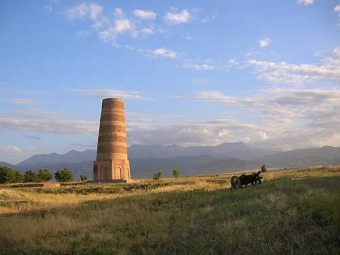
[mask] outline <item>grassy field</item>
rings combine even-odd
[[[340,167],[326,167],[301,170],[281,171],[264,173],[262,185],[252,186],[239,190],[230,190],[230,175],[218,175],[187,177],[157,181],[142,180],[129,184],[78,185],[55,188],[14,188],[9,185],[0,186],[0,254],[340,254]]]

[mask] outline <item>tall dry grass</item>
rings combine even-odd
[[[338,241],[340,237],[340,189],[332,186],[340,183],[340,168],[329,168],[325,169],[310,169],[294,171],[265,172],[263,185],[251,187],[235,191],[229,189],[229,179],[231,175],[219,175],[165,179],[159,182],[143,181],[130,186],[109,184],[101,186],[95,185],[46,189],[30,188],[12,189],[8,188],[0,190],[0,201],[29,201],[25,203],[15,203],[1,208],[10,208],[13,212],[0,215],[0,254],[170,254],[313,254],[337,254],[340,250]]]

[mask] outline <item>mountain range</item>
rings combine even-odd
[[[303,149],[288,151],[279,151],[254,148],[243,143],[225,143],[215,146],[199,146],[183,147],[176,145],[134,145],[129,147],[128,150],[132,176],[136,178],[151,178],[157,171],[162,170],[164,176],[171,176],[173,168],[179,168],[182,175],[194,175],[231,172],[236,171],[259,169],[262,164],[266,164],[267,168],[296,168],[313,166],[318,165],[336,165],[340,164],[340,148],[337,147],[325,146],[321,148]],[[81,174],[87,174],[91,179],[92,173],[92,165],[96,155],[96,150],[86,150],[81,152],[72,150],[64,154],[59,154],[55,153],[35,155],[15,165],[4,162],[0,162],[0,166],[8,166],[23,172],[30,169],[37,170],[42,167],[47,168],[54,172],[60,169],[67,168],[73,171],[76,178]]]

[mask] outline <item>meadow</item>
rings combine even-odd
[[[231,190],[229,181],[232,174],[228,174],[173,178],[164,178],[159,181],[141,180],[127,184],[80,185],[74,184],[57,188],[29,187],[17,187],[13,185],[0,185],[0,254],[340,254],[340,167],[322,167],[297,170],[275,171],[263,173],[263,185],[251,186],[238,190]]]

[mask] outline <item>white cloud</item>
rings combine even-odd
[[[81,38],[88,38],[91,34],[91,33],[85,30],[79,30],[78,32],[77,30],[76,37]]]
[[[32,99],[2,99],[4,100],[0,100],[0,102],[3,102],[7,104],[16,104],[20,105],[31,104],[37,103],[39,101]]]
[[[99,4],[93,3],[89,5],[89,17],[93,20],[97,20],[102,13],[103,9]]]
[[[265,39],[261,39],[259,42],[260,46],[263,47],[268,47],[271,43],[271,39],[267,38],[263,38]]]
[[[262,128],[255,125],[247,123],[243,123],[235,120],[223,119],[216,119],[218,120],[195,121],[189,121],[181,123],[165,125],[139,124],[128,125],[129,131],[128,140],[129,144],[178,144],[183,146],[198,145],[216,145],[225,142],[230,142],[239,141],[244,137],[249,136],[255,139],[253,141],[262,141],[261,137],[258,135]]]
[[[214,15],[209,15],[211,16],[206,16],[202,18],[202,23],[205,23],[214,21],[216,18],[216,16]]]
[[[322,59],[320,65],[304,64],[289,64],[285,62],[274,62],[254,60],[250,60],[247,62],[249,66],[255,66],[257,74],[257,78],[268,81],[274,83],[284,83],[296,85],[304,85],[302,84],[313,82],[320,79],[339,82],[340,80],[340,47],[333,50],[332,56]]]
[[[172,25],[176,24],[185,23],[189,22],[192,18],[192,17],[189,12],[185,9],[180,12],[169,12],[165,15],[164,19],[167,23]]]
[[[53,10],[53,8],[51,4],[48,4],[44,6],[44,10],[47,11],[52,12]]]
[[[238,63],[237,59],[230,59],[229,62],[230,65],[237,66],[239,65],[239,61]]]
[[[16,146],[7,146],[5,147],[0,147],[0,151],[14,153],[19,153],[23,151],[18,147]]]
[[[132,23],[127,19],[120,19],[122,20],[117,20],[115,21],[113,26],[109,29],[113,31],[111,32],[118,33],[122,33],[124,32],[132,29]]]
[[[24,135],[24,137],[31,140],[40,141],[41,139],[41,137],[35,136]]]
[[[240,107],[238,109],[249,110],[252,116],[257,119],[257,124],[260,120],[261,125],[255,125],[254,129],[258,131],[251,134],[246,134],[250,142],[254,142],[257,138],[257,144],[277,147],[281,146],[284,148],[300,148],[318,146],[322,146],[328,143],[336,146],[340,146],[340,137],[337,135],[340,128],[340,89],[274,89],[255,92],[253,96],[236,97],[230,96],[218,91],[201,91],[189,96],[176,97],[179,99],[199,101],[203,102],[222,103],[229,107]],[[337,137],[333,141],[331,137]]]
[[[60,0],[50,0],[46,1],[49,2],[44,6],[44,10],[50,12],[52,12],[55,5]]]
[[[188,64],[188,63],[184,65],[184,68],[187,69],[202,70],[214,70],[216,67],[212,65],[204,64],[200,65],[196,64]]]
[[[232,104],[238,104],[237,101],[238,99],[235,100],[235,98],[229,96],[222,93],[218,91],[214,91],[208,90],[210,91],[201,91],[197,92],[193,95],[189,96],[184,96],[176,97],[177,99],[194,100],[196,101],[211,102],[227,103]]]
[[[340,12],[340,4],[338,4],[334,9],[335,12]]]
[[[41,109],[33,108],[29,109],[24,109],[19,112],[13,112],[6,114],[4,113],[0,114],[0,130],[19,130],[41,132],[45,132],[63,134],[98,134],[98,123],[89,121],[78,121],[66,119],[58,112],[54,112],[46,111]]]
[[[141,34],[150,35],[154,33],[153,27],[147,27],[149,28],[144,28],[140,30]]]
[[[135,10],[134,11],[134,15],[141,19],[155,19],[156,17],[156,13],[152,11],[139,10],[137,9]]]
[[[72,7],[71,8],[67,7],[66,12],[67,17],[72,20],[84,18],[88,15],[89,8],[87,4],[85,3],[81,3],[76,6]]]
[[[132,31],[134,27],[133,26],[133,25],[129,19],[118,19],[114,21],[114,24],[113,24],[105,30],[100,32],[99,35],[101,39],[108,42],[108,41],[115,42],[118,35],[128,31]]]
[[[95,3],[90,4],[82,3],[72,7],[68,7],[65,12],[67,18],[71,20],[86,19],[90,20],[92,22],[91,27],[98,34],[98,38],[105,42],[110,43],[114,46],[120,48],[127,49],[116,41],[118,37],[126,35],[134,38],[138,38],[140,37],[145,38],[155,33],[154,24],[152,23],[147,24],[143,21],[127,17],[122,9],[118,7],[114,9],[114,15],[104,15],[102,6]],[[139,10],[135,10],[134,14],[138,16],[141,19],[151,19],[156,17],[155,13],[151,11]],[[159,49],[154,52],[150,52],[150,54],[162,56],[170,58],[174,58],[178,55],[174,55],[175,52],[162,52],[163,49]],[[76,34],[77,37],[84,38],[90,36],[90,32],[86,30],[79,30]],[[144,51],[143,49],[138,52]]]
[[[111,98],[109,97],[116,98],[121,98],[133,100],[147,100],[147,98],[143,96],[140,92],[134,91],[117,90],[111,89],[97,89],[93,90],[71,90],[69,91],[74,91],[79,93],[88,97],[101,99],[106,98]]]
[[[259,134],[262,140],[267,140],[272,138],[273,137],[268,136],[266,132],[259,132]]]
[[[140,49],[139,52],[145,55],[153,57],[159,57],[173,59],[177,58],[179,54],[177,54],[179,53],[165,48],[158,48],[160,49],[152,50],[144,50]]]
[[[124,17],[124,12],[121,8],[117,7],[116,9],[115,7],[115,12],[114,13],[116,17],[120,18]]]
[[[298,0],[297,2],[300,4],[308,5],[312,5],[314,2],[314,0]]]
[[[196,78],[198,79],[194,79],[193,78],[192,83],[199,85],[206,84],[207,82],[207,80],[202,78]]]
[[[65,12],[67,17],[71,20],[75,20],[84,18],[88,18],[95,22],[95,23],[100,22],[99,19],[102,14],[103,9],[101,5],[94,3],[89,4],[85,3],[81,3],[76,6],[72,7],[67,7],[66,12]]]
[[[338,26],[340,26],[340,4],[338,4],[334,9],[335,12],[338,12],[338,22],[339,20]]]

